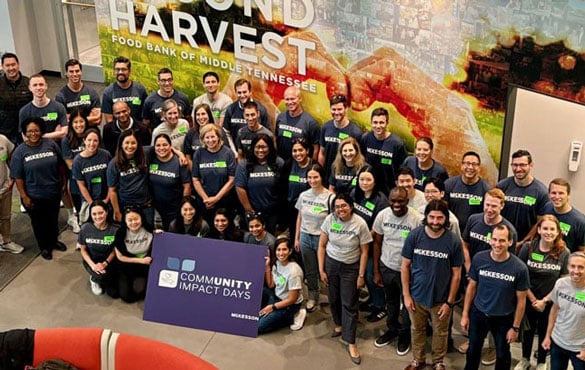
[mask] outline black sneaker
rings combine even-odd
[[[389,330],[390,331],[387,331],[382,335],[377,338],[374,342],[375,347],[380,348],[385,346],[389,344],[398,336],[397,333]]]
[[[397,355],[402,356],[406,355],[410,350],[410,338],[408,337],[399,337],[398,340],[396,351]]]
[[[359,304],[359,311],[362,312],[370,312],[374,309],[370,302],[363,302]]]
[[[52,260],[52,252],[50,250],[44,249],[41,252],[41,256],[46,260]]]
[[[383,319],[387,316],[386,312],[384,309],[374,308],[373,309],[370,314],[370,315],[367,316],[366,320],[369,322],[375,322],[379,321]]]
[[[66,251],[67,249],[66,245],[60,241],[57,241],[56,245],[55,245],[54,249],[60,251]]]

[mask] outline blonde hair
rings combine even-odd
[[[177,107],[177,108],[179,112],[179,118],[183,117],[182,116],[182,113],[177,102],[173,99],[172,98],[164,101],[161,107],[161,118],[164,118],[164,115],[171,109]]]
[[[201,147],[206,148],[206,146],[204,142],[204,137],[208,132],[213,131],[215,132],[218,137],[218,145],[219,147],[223,146],[222,131],[222,130],[219,126],[215,124],[210,122],[201,127],[200,128],[199,136],[201,145]]]
[[[345,145],[352,145],[356,151],[356,155],[354,161],[354,166],[356,174],[366,163],[365,158],[361,153],[360,147],[357,142],[353,137],[349,137],[344,139],[339,143],[336,157],[332,165],[334,174],[337,175],[342,175],[344,167],[348,167],[342,155],[342,150]]]

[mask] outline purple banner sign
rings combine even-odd
[[[266,248],[258,246],[168,233],[154,235],[153,249],[144,312],[144,320],[251,337],[256,337],[258,325],[258,314],[261,304]]]

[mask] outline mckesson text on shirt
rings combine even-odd
[[[255,173],[250,173],[249,177],[252,178],[269,177],[274,177],[274,172],[253,172]]]
[[[491,233],[488,233],[488,235],[484,235],[474,232],[470,232],[470,238],[476,239],[482,241],[488,244],[491,237]]]
[[[112,244],[113,240],[113,236],[109,238],[106,237],[102,239],[92,238],[86,238],[85,241],[86,244],[93,244],[104,245],[108,246]]]
[[[25,162],[29,162],[30,161],[35,160],[52,157],[56,155],[55,154],[54,152],[41,152],[43,153],[38,153],[30,155],[25,156]]]
[[[91,103],[91,101],[87,100],[80,100],[76,101],[73,101],[66,104],[66,106],[68,109],[80,106],[90,105]],[[79,97],[81,98],[85,97],[83,96]],[[88,97],[90,96],[88,95],[87,95]]]
[[[412,229],[413,228],[408,225],[397,224],[390,222],[387,222],[383,223],[383,226],[386,227],[399,230],[411,231]]]
[[[369,148],[366,148],[366,152],[372,154],[377,155],[383,157],[391,158],[393,157],[393,153],[391,152],[387,152],[379,149],[371,148],[367,147]]]
[[[414,249],[414,254],[429,257],[444,259],[448,259],[449,258],[449,254],[448,253],[435,251],[417,248]]]
[[[156,170],[150,169],[150,174],[157,175],[163,177],[174,178],[178,175],[174,173],[169,171],[160,170]]]
[[[80,173],[84,174],[96,171],[102,170],[107,168],[107,164],[103,163],[105,164],[100,164],[92,166],[87,167],[82,169]]]
[[[340,143],[341,141],[342,140],[338,137],[332,137],[326,136],[324,139],[325,142]]]
[[[280,124],[278,128],[284,131],[289,131],[294,132],[298,134],[302,134],[303,132],[304,131],[300,128],[284,124]]]
[[[528,196],[523,197],[511,196],[506,196],[504,201],[522,204],[531,206],[535,204],[536,200],[535,198]]]
[[[577,304],[579,306],[585,308],[585,301],[582,300],[577,298],[578,297],[571,296],[567,294],[562,292],[558,292],[558,298],[560,298],[568,301],[571,303]]]
[[[121,171],[120,174],[122,177],[137,173],[139,172],[139,169],[134,167],[135,168],[131,168],[125,171]]]
[[[373,211],[372,211],[365,207],[359,204],[355,203],[354,204],[354,208],[365,215],[366,215],[369,217],[371,217],[373,215]]]
[[[533,267],[533,268],[546,270],[559,271],[561,270],[561,266],[556,264],[543,263],[530,260],[527,261],[527,266],[529,267]]]
[[[498,272],[491,271],[487,270],[479,270],[479,275],[484,277],[493,278],[506,281],[514,282],[515,280],[515,276]]]
[[[476,194],[462,193],[450,193],[449,196],[450,198],[457,199],[477,199],[481,201],[483,198],[483,196],[475,195]]]

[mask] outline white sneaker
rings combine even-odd
[[[20,212],[23,213],[27,213],[27,211],[25,207],[23,207],[25,206],[21,204],[20,207]]]
[[[548,369],[547,364],[543,363],[539,363],[538,365],[537,363],[536,370],[546,370]]]
[[[525,370],[530,369],[530,363],[528,359],[524,358],[522,358],[517,364],[514,368],[514,370]]]
[[[20,245],[13,242],[9,242],[0,245],[0,251],[3,252],[8,252],[14,254],[19,254],[23,252],[25,248]]]
[[[92,292],[95,296],[103,294],[103,290],[98,283],[94,282],[90,276],[90,283]]]
[[[67,223],[70,227],[71,226],[73,233],[78,234],[80,231],[80,227],[78,223],[76,215],[73,214],[68,218]]]
[[[295,314],[294,319],[294,321],[292,325],[290,325],[290,329],[295,331],[298,330],[302,329],[306,316],[307,312],[306,309],[302,308]]]

